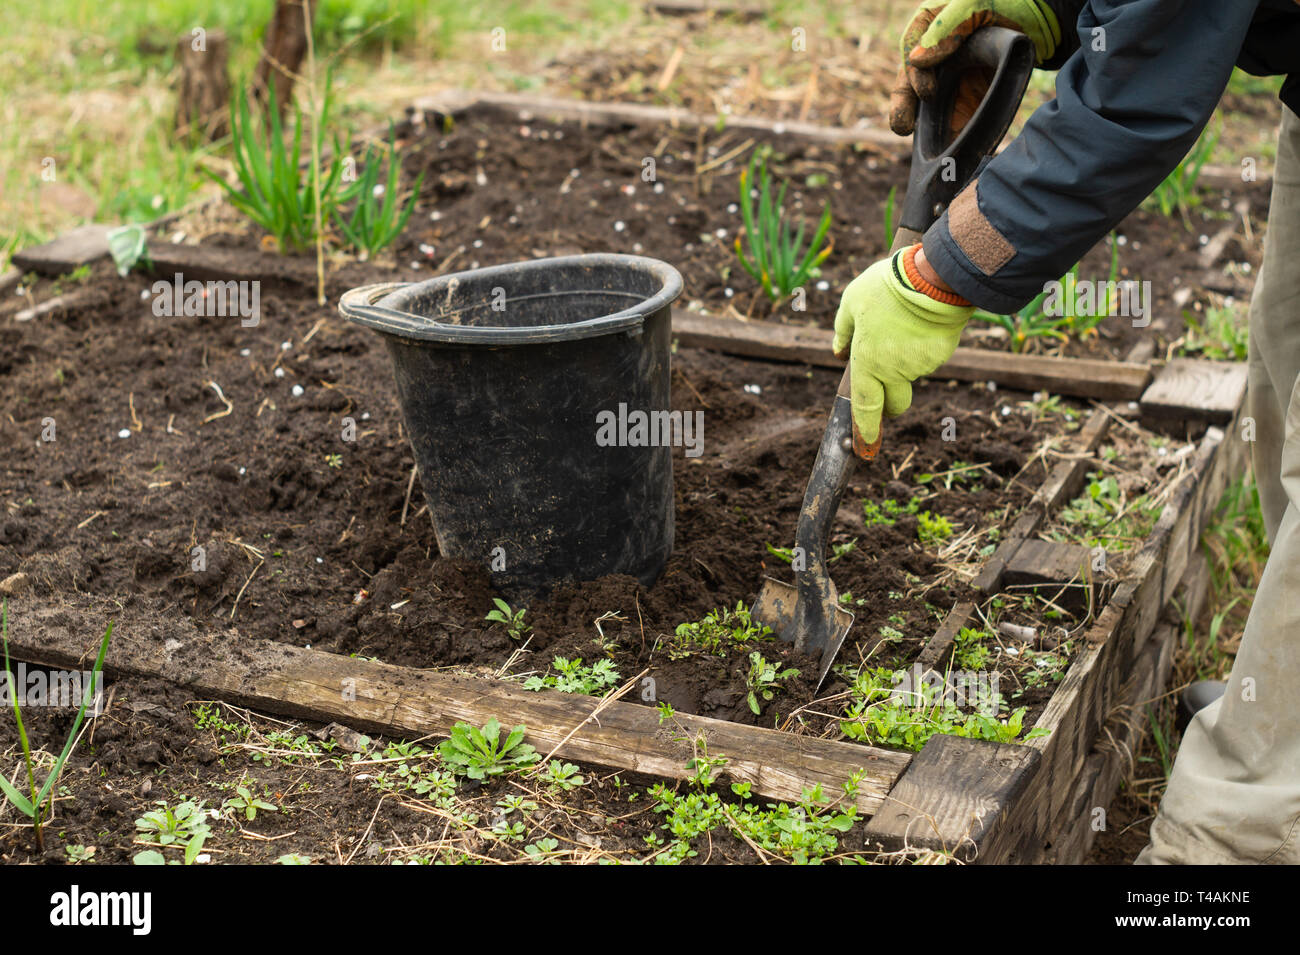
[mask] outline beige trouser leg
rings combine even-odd
[[[1224,697],[1195,716],[1184,736],[1165,795],[1139,863],[1157,864],[1252,863],[1300,863],[1300,386],[1300,142],[1300,118],[1284,107],[1263,263],[1250,308],[1249,412],[1255,420],[1256,438],[1252,451],[1263,514],[1272,549],[1258,588]]]

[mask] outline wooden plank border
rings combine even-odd
[[[187,618],[141,625],[114,608],[89,604],[80,613],[42,607],[30,597],[12,601],[9,614],[10,653],[14,658],[52,667],[85,668],[97,649],[97,634],[109,618],[118,620],[104,666],[108,676],[160,677],[192,690],[198,700],[214,698],[291,718],[341,723],[357,729],[400,737],[446,736],[457,721],[480,726],[495,717],[505,725],[524,723],[528,741],[540,752],[583,763],[676,780],[692,778],[687,765],[697,752],[728,759],[719,774],[736,782],[749,782],[760,797],[797,802],[806,788],[819,784],[834,793],[853,775],[860,775],[855,804],[864,813],[874,813],[912,757],[907,753],[683,714],[662,725],[656,708],[632,703],[610,702],[552,691],[530,692],[506,681],[478,678],[447,671],[423,670],[352,658],[241,635],[234,629],[202,632]]]

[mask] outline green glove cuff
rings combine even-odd
[[[954,305],[942,303],[915,289],[907,279],[902,261],[905,250],[900,250],[891,257],[890,272],[892,280],[891,290],[917,317],[947,328],[963,328],[975,311],[972,305]]]

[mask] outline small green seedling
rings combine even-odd
[[[558,790],[567,792],[586,784],[585,778],[580,774],[576,765],[555,760],[550,760],[546,765],[546,771],[541,776],[541,781]]]
[[[918,513],[918,519],[917,532],[919,540],[924,544],[936,543],[950,538],[953,533],[952,525],[946,517],[931,514],[929,510]]]
[[[524,689],[534,691],[553,689],[567,693],[599,696],[618,683],[620,676],[610,659],[603,659],[584,667],[581,658],[568,658],[556,656],[553,660],[553,666],[557,673],[530,676],[523,684]]]
[[[251,789],[251,784],[246,781],[235,786],[235,795],[226,799],[222,806],[222,811],[233,811],[237,814],[241,814],[249,821],[253,821],[259,811],[279,812],[279,808],[274,804],[261,799],[254,795]]]
[[[744,649],[755,642],[773,639],[771,628],[756,622],[752,618],[750,609],[739,601],[734,610],[721,608],[710,611],[700,622],[682,623],[676,627],[674,637],[666,649],[671,660],[685,659],[697,652],[724,658],[732,649]]]
[[[453,726],[449,739],[440,744],[438,749],[443,759],[454,772],[471,779],[480,781],[532,765],[540,760],[540,756],[531,745],[523,742],[526,730],[524,725],[515,725],[505,739],[501,740],[501,726],[493,717],[481,730],[469,724],[459,722]]]
[[[500,598],[492,598],[496,608],[488,613],[485,618],[486,620],[503,625],[513,639],[521,639],[527,632],[531,630],[531,626],[524,623],[525,608],[521,608],[517,611],[513,610],[509,604]]]
[[[103,663],[113,629],[113,622],[109,623],[102,639],[89,684],[85,689],[81,703],[68,734],[64,747],[43,783],[38,788],[29,740],[22,718],[17,684],[11,668],[7,637],[7,600],[0,604],[0,639],[3,643],[7,688],[11,697],[17,733],[22,752],[29,793],[24,794],[14,787],[4,776],[0,774],[0,790],[14,806],[30,820],[38,848],[43,848],[43,825],[52,790],[74,745],[87,708],[94,697],[101,678]]]
[[[363,262],[391,244],[405,227],[414,209],[424,177],[423,172],[416,178],[409,201],[403,207],[398,204],[400,168],[393,127],[390,123],[387,153],[367,147],[363,164],[364,168],[355,191],[356,201],[351,218],[346,218],[337,209],[334,215],[339,228],[350,244],[360,252],[360,258]],[[379,182],[380,168],[387,165],[386,182],[381,186]],[[377,191],[383,196],[382,201],[376,196]]]
[[[749,655],[750,665],[746,680],[748,706],[755,715],[761,715],[762,707],[760,700],[770,702],[782,688],[781,683],[798,675],[800,670],[796,668],[781,669],[776,665],[768,661],[756,651]]]

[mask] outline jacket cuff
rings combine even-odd
[[[922,242],[926,258],[936,273],[963,298],[976,307],[998,314],[1008,314],[1022,307],[1032,298],[1004,291],[1006,283],[996,281],[996,276],[1017,254],[1016,248],[984,215],[979,207],[978,178],[959,193],[942,215],[925,233]]]

